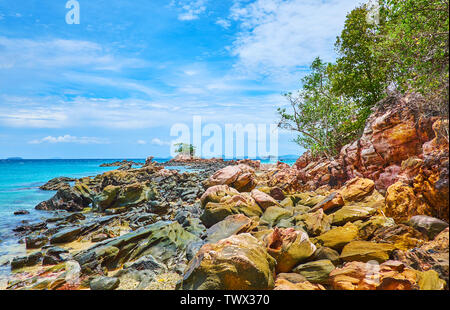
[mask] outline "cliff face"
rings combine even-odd
[[[308,152],[298,159],[294,166],[298,178],[290,187],[305,190],[314,190],[322,186],[340,187],[347,181],[356,177],[363,177],[373,180],[378,191],[385,194],[388,201],[396,201],[394,196],[400,192],[408,192],[408,203],[412,204],[411,210],[422,210],[418,213],[432,215],[448,221],[448,137],[444,133],[448,128],[448,119],[444,119],[434,116],[421,116],[414,108],[416,101],[420,100],[415,94],[410,94],[403,97],[386,100],[376,107],[368,120],[363,134],[361,138],[343,147],[335,160],[319,159],[313,159]],[[390,205],[396,210],[399,204],[394,202]]]

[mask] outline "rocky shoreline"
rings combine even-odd
[[[431,116],[427,119],[417,119],[414,111],[407,109],[409,97],[404,97],[391,106],[381,105],[374,110],[361,139],[342,148],[340,157],[332,160],[302,155],[292,167],[284,163],[265,165],[253,160],[227,161],[219,159],[177,158],[161,165],[150,158],[139,168],[131,168],[128,162],[121,162],[121,168],[98,175],[74,180],[63,178],[53,179],[43,188],[57,190],[54,197],[37,205],[36,209],[51,212],[55,215],[38,224],[15,227],[14,233],[24,241],[28,256],[14,258],[10,263],[12,273],[5,289],[101,289],[105,290],[122,289],[206,289],[247,290],[271,289],[280,290],[448,290],[449,270],[448,184],[448,141],[441,134],[440,126],[448,126],[448,121]],[[181,173],[164,166],[185,166],[196,171]]]

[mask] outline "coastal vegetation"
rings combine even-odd
[[[285,95],[291,105],[290,109],[279,108],[280,127],[299,132],[295,142],[309,150],[315,155],[324,155],[328,157],[337,155],[342,146],[360,136],[373,107],[384,98],[413,92],[421,95],[421,100],[417,100],[410,106],[423,116],[447,116],[448,112],[449,87],[448,83],[449,75],[449,13],[448,1],[440,0],[429,1],[425,0],[404,1],[400,0],[384,0],[380,2],[379,15],[376,20],[368,19],[370,8],[365,5],[358,6],[347,15],[343,31],[337,39],[335,45],[338,56],[335,63],[325,63],[317,57],[311,65],[311,73],[302,79],[302,89],[294,94],[289,92]]]

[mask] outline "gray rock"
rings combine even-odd
[[[25,238],[25,241],[26,249],[36,249],[40,248],[48,243],[48,237],[42,235],[39,235],[35,236],[29,236]]]
[[[50,243],[53,244],[67,243],[76,240],[79,235],[82,231],[83,227],[72,227],[70,228],[64,229],[53,235],[50,240]]]
[[[119,285],[121,281],[117,278],[111,277],[98,277],[92,280],[91,279],[90,286],[91,290],[112,290],[116,289]]]
[[[22,257],[15,257],[11,262],[11,268],[12,270],[16,270],[24,267],[28,267],[36,265],[42,260],[43,254],[40,252],[35,252],[35,253]]]
[[[430,239],[434,239],[439,233],[449,226],[449,224],[439,219],[431,217],[424,215],[418,215],[411,217],[407,224],[411,226],[421,232],[426,234]]]

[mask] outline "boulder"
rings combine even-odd
[[[77,239],[81,233],[84,227],[80,226],[75,226],[77,227],[72,227],[64,229],[60,231],[53,235],[50,239],[50,243],[53,244],[58,244],[71,242]]]
[[[310,211],[310,212],[314,212],[318,210],[318,209],[322,209],[324,211],[330,211],[343,206],[344,205],[344,201],[341,194],[337,192],[334,192],[328,196],[320,202],[313,207]]]
[[[313,243],[340,251],[345,245],[357,238],[358,234],[358,227],[352,223],[348,223],[341,227],[337,227],[332,229],[317,237],[311,239]]]
[[[374,181],[370,180],[371,179],[357,177],[346,182],[344,186],[339,190],[339,192],[345,202],[361,201],[365,197],[371,194],[375,187]]]
[[[310,242],[307,234],[301,231],[297,231],[292,228],[284,229],[275,228],[271,233],[267,235],[264,239],[267,246],[267,250],[270,255],[275,258],[277,262],[276,269],[276,273],[289,272],[298,264],[305,261],[315,253],[316,246]]]
[[[119,285],[121,281],[117,278],[113,277],[105,277],[101,276],[103,277],[98,277],[91,280],[89,284],[91,290],[112,290],[116,289]]]
[[[81,211],[89,206],[93,201],[93,194],[91,190],[88,186],[81,182],[77,182],[73,187],[64,187],[58,190],[56,194],[52,198],[37,205],[34,209],[41,210],[64,210],[72,212],[76,212]]]
[[[385,227],[380,228],[374,232],[373,236],[370,240],[374,242],[387,243],[391,244],[397,249],[405,250],[413,248],[418,247],[424,243],[427,239],[426,235],[425,235],[411,227],[403,224],[396,225]]]
[[[313,284],[306,280],[306,278],[298,274],[294,273],[281,273],[277,275],[274,290],[326,290],[323,286],[319,284]]]
[[[291,217],[292,216],[292,212],[286,209],[280,207],[274,206],[270,207],[265,210],[263,216],[262,214],[261,221],[262,221],[266,223],[271,227],[273,227],[277,225],[282,219],[286,219]]]
[[[249,232],[253,230],[257,226],[257,222],[253,220],[242,214],[238,214],[234,215],[231,215],[225,218],[224,220],[217,223],[210,227],[206,232],[207,236],[206,241],[210,243],[215,243],[221,240],[229,237],[236,234]]]
[[[47,244],[49,240],[47,236],[42,235],[38,235],[36,236],[27,236],[25,239],[26,250],[27,249],[37,249],[42,247]]]
[[[423,215],[418,215],[410,218],[407,224],[414,228],[426,234],[430,239],[434,239],[439,233],[449,226],[449,224],[439,219]]]
[[[182,281],[178,287],[185,290],[255,290],[270,289],[274,288],[274,272],[276,261],[267,252],[262,243],[248,233],[234,235],[213,244],[205,244],[196,255],[189,263],[184,273]]]
[[[209,202],[220,203],[221,199],[227,196],[231,196],[239,194],[239,193],[236,189],[232,188],[231,188],[227,185],[217,185],[215,186],[209,187],[203,194],[200,199],[202,204],[202,206],[207,206],[205,205]]]
[[[228,166],[224,168],[219,170],[212,175],[210,177],[205,183],[206,187],[209,187],[217,185],[227,185],[232,187],[240,191],[251,191],[256,185],[254,178],[254,169],[244,164],[240,164],[235,166]]]
[[[399,181],[392,185],[387,189],[386,198],[386,204],[384,210],[383,210],[386,216],[394,218],[397,222],[408,221],[412,216],[419,215],[432,215],[432,211],[430,207],[421,199],[415,196],[413,188]]]
[[[21,268],[34,266],[38,264],[42,261],[43,255],[41,252],[36,252],[27,256],[21,257],[15,257],[11,262],[11,270],[16,270]]]
[[[202,222],[206,227],[210,227],[215,224],[225,219],[227,216],[235,214],[243,214],[249,217],[259,217],[263,214],[261,209],[250,195],[249,193],[241,193],[241,194],[232,196],[228,196],[221,199],[219,203],[210,202],[206,204],[205,209],[201,217]]]
[[[341,261],[339,252],[330,248],[326,247],[318,247],[313,256],[308,259],[308,261],[328,260],[332,262],[333,265],[339,265]]]
[[[266,194],[262,192],[257,189],[255,189],[251,191],[251,195],[252,197],[261,208],[261,209],[265,210],[269,207],[274,206],[279,206],[279,203],[273,198],[269,195]]]
[[[335,268],[334,264],[329,260],[318,260],[316,261],[310,262],[303,264],[299,265],[293,269],[293,272],[301,275],[305,277],[308,281],[312,283],[327,284],[329,275]]]
[[[295,216],[295,220],[296,226],[302,227],[308,234],[310,236],[317,236],[322,234],[330,230],[331,226],[332,218],[324,213],[323,209],[319,209],[313,213],[308,213]]]

